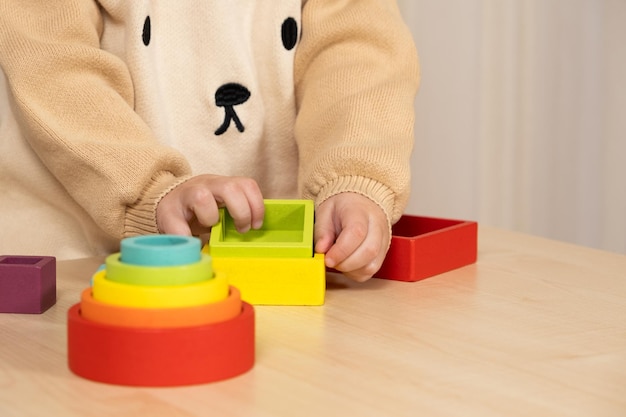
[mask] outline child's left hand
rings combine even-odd
[[[333,196],[322,203],[316,211],[315,232],[315,253],[325,253],[325,262],[327,267],[336,269],[355,281],[362,282],[368,280],[379,270],[386,255],[390,239],[390,234],[385,213],[378,205],[368,198],[359,194],[350,192],[345,192]]]

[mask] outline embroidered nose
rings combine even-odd
[[[220,135],[226,132],[232,120],[235,124],[240,133],[245,129],[238,116],[234,108],[234,106],[244,103],[250,98],[250,91],[245,87],[236,83],[227,83],[218,88],[215,94],[215,102],[218,107],[223,107],[225,111],[225,116],[224,121],[220,127],[215,131],[215,135]]]

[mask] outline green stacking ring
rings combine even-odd
[[[186,285],[200,282],[206,280],[213,279],[212,259],[209,255],[201,254],[200,262],[189,263],[184,265],[172,266],[151,266],[133,265],[120,261],[120,254],[116,253],[107,257],[105,262],[106,266],[106,278],[111,281],[125,284],[149,286],[161,286]]]
[[[200,261],[201,245],[200,239],[194,237],[171,235],[144,235],[123,239],[121,242],[121,261],[127,264],[151,266],[170,266],[183,265],[198,262]]]

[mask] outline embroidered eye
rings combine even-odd
[[[282,43],[286,50],[290,50],[294,48],[297,42],[298,36],[298,26],[296,20],[290,17],[282,23],[281,32]]]
[[[147,16],[144,22],[142,34],[142,38],[144,45],[148,46],[150,42],[151,38],[151,23],[150,18],[151,17]]]

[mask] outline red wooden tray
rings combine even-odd
[[[381,268],[374,276],[377,278],[413,282],[437,275],[476,262],[477,254],[477,222],[405,215],[392,227],[392,239],[390,248]]]

